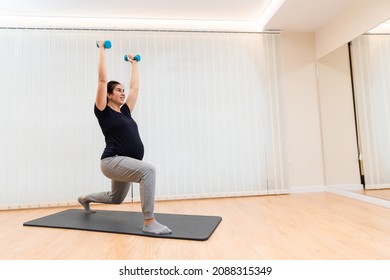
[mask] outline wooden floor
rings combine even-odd
[[[168,239],[73,230],[31,227],[23,227],[24,222],[63,210],[65,208],[50,208],[23,210],[8,210],[0,211],[0,259],[5,260],[114,260],[132,259],[143,260],[241,260],[245,259],[286,260],[380,260],[390,260],[390,213],[389,209],[330,193],[308,193],[273,196],[267,196],[160,202],[156,202],[156,212],[222,216],[223,220],[208,241],[195,241]],[[140,211],[140,203],[127,203],[120,205],[97,205],[96,209]]]

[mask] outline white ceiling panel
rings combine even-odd
[[[254,20],[258,19],[263,11],[271,0],[144,0],[140,1],[118,0],[32,0],[13,0],[11,1],[2,1],[0,5],[0,15],[30,16],[71,17],[90,17],[121,18],[156,19],[165,19],[216,20]]]
[[[0,4],[0,26],[11,27],[15,26],[56,27],[78,26],[83,27],[143,28],[217,30],[248,31],[248,32],[261,31],[265,29],[298,32],[314,32],[323,26],[355,0],[144,0],[140,1],[128,0],[14,0],[10,1],[2,0]]]

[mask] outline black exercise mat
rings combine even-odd
[[[88,214],[82,209],[70,209],[64,211],[26,222],[22,225],[29,226],[59,228],[105,232],[146,236],[153,237],[191,240],[204,241],[208,239],[222,220],[222,218],[217,216],[210,216],[166,214],[156,213],[155,216],[157,221],[168,226],[173,232],[168,235],[156,235],[142,232],[143,216],[142,212],[120,211],[97,210],[96,213]]]

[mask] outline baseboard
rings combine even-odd
[[[320,192],[324,192],[325,190],[325,186],[305,186],[303,187],[291,187],[290,189],[290,193],[307,193]]]
[[[363,185],[359,184],[357,185],[329,185],[325,187],[325,191],[340,190],[344,191],[348,191],[363,190]]]
[[[360,185],[329,185],[327,186],[321,185],[317,186],[311,186],[295,187],[291,187],[290,189],[290,193],[305,193],[320,192],[324,192],[334,190],[332,189],[339,190],[349,191],[358,190],[362,190],[364,186]]]

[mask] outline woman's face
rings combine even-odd
[[[116,85],[112,93],[107,95],[110,101],[111,99],[111,102],[122,105],[125,103],[125,96],[124,89],[122,85],[118,84],[119,85]]]

